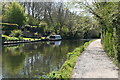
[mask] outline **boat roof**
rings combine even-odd
[[[60,35],[51,35],[54,36],[62,36]]]

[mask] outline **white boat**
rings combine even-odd
[[[61,41],[48,41],[47,44],[49,45],[56,46],[60,46],[61,45]]]
[[[51,41],[55,41],[60,40],[63,38],[59,35],[53,35],[49,37],[50,42]]]

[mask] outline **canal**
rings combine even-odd
[[[3,46],[2,49],[2,74],[3,78],[32,78],[36,76],[44,76],[50,72],[53,71],[58,71],[67,58],[67,53],[73,51],[75,48],[83,45],[85,41],[77,40],[64,40],[62,41],[48,42],[44,42],[28,43],[16,45],[7,46]]]

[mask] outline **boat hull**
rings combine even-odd
[[[49,39],[49,41],[59,41],[63,39],[61,39]]]

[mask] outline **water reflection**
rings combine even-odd
[[[27,78],[34,77],[36,75],[41,75],[41,76],[46,74],[52,71],[57,71],[62,65],[66,59],[66,54],[71,51],[72,51],[77,47],[81,45],[83,45],[84,41],[78,41],[80,40],[74,41],[70,40],[72,41],[64,41],[46,42],[32,43],[26,44],[22,44],[15,46],[3,47],[3,77],[7,78],[7,77],[11,78],[15,78],[15,77],[19,78],[23,77]]]
[[[50,41],[48,42],[47,43],[47,44],[55,46],[57,46],[61,45],[61,41]]]

